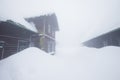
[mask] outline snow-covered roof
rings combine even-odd
[[[56,31],[59,31],[59,28],[57,18],[55,13],[51,11],[52,12],[48,11],[50,12],[47,12],[39,14],[39,16],[33,16],[27,17],[24,19],[30,23],[32,22],[32,19],[37,19],[43,17],[52,17],[50,18],[51,20],[51,21],[54,25]],[[31,19],[31,20],[30,21],[30,19]],[[43,20],[44,20],[44,19],[43,18]]]
[[[22,27],[26,29],[30,30],[34,32],[38,32],[35,26],[31,24],[29,24],[26,20],[25,22],[24,18],[5,18],[3,19],[4,18],[0,19],[0,21],[8,21],[9,20],[14,22],[18,25],[21,25],[19,24],[24,25]]]
[[[102,35],[110,32],[119,28],[120,28],[120,26],[114,26],[110,27],[104,27],[97,29],[96,29],[90,33],[87,34],[82,42],[84,42],[94,38]]]

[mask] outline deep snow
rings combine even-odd
[[[47,54],[37,48],[33,47],[26,49],[25,50],[18,53],[1,61],[0,62],[0,80],[119,80],[120,78],[119,73],[120,75],[120,68],[119,70],[120,64],[120,51],[119,47],[115,47],[111,46],[110,47],[106,47],[101,49],[97,49],[84,47],[75,48],[65,48],[57,49],[57,54],[54,56]]]

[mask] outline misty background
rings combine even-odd
[[[3,19],[7,17],[8,19],[11,18],[18,19],[21,17],[26,18],[24,17],[38,16],[42,14],[56,13],[58,20],[58,22],[60,30],[61,31],[57,32],[57,43],[58,47],[79,46],[80,46],[81,42],[96,36],[116,27],[120,26],[120,10],[119,12],[120,4],[119,6],[120,1],[118,0],[0,0],[0,18]]]
[[[55,13],[57,17],[60,30],[61,31],[57,32],[56,38],[57,42],[57,54],[54,56],[47,54],[40,50],[35,48],[29,48],[10,57],[0,62],[0,79],[5,80],[51,80],[49,79],[56,80],[119,80],[120,78],[119,73],[120,75],[120,57],[119,59],[120,53],[119,55],[120,50],[119,47],[115,47],[111,46],[109,47],[105,47],[101,49],[90,48],[84,47],[80,47],[82,42],[83,42],[93,37],[97,36],[115,28],[120,26],[120,0],[0,0],[0,19],[3,20],[7,18],[8,19],[21,20],[21,18],[23,18],[42,15],[51,13]]]

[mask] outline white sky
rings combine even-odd
[[[80,45],[80,42],[88,37],[94,36],[96,34],[100,34],[100,30],[105,31],[113,27],[117,27],[120,26],[120,13],[119,9],[120,7],[119,5],[120,1],[118,0],[0,0],[0,18],[2,18],[6,16],[17,18],[18,17],[23,17],[36,16],[41,14],[55,12],[57,16],[60,29],[60,30],[57,34],[57,43],[61,46],[71,46]]]

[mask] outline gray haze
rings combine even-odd
[[[120,1],[118,0],[0,0],[0,18],[3,19],[4,17],[11,18],[26,17],[35,16],[43,14],[55,12],[58,18],[58,22],[59,24],[60,30],[57,34],[57,42],[59,46],[73,46],[80,45],[80,41],[81,42],[87,39],[100,34],[103,32],[115,27],[119,27],[120,25],[120,10],[119,12],[120,6]]]

